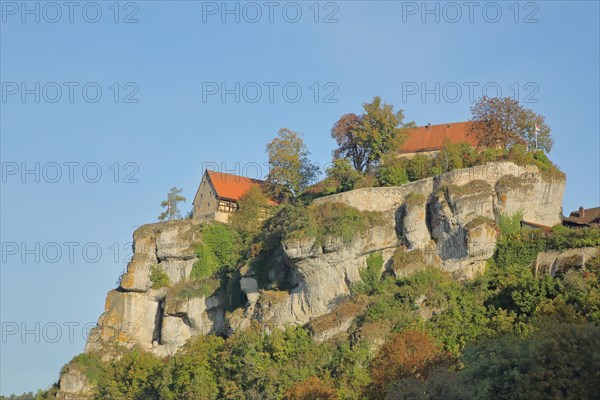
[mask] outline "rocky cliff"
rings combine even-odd
[[[320,318],[334,321],[338,331],[348,326],[354,307],[345,306],[352,285],[359,281],[369,255],[380,251],[383,261],[381,268],[398,275],[408,274],[427,265],[433,265],[451,273],[458,279],[470,279],[482,270],[486,260],[494,253],[497,234],[496,223],[500,216],[521,212],[526,221],[549,226],[560,223],[561,205],[565,182],[565,178],[549,178],[532,166],[520,166],[508,163],[496,163],[460,170],[396,187],[358,189],[318,199],[314,203],[341,202],[364,211],[381,211],[385,217],[384,223],[358,235],[350,243],[331,237],[318,244],[312,239],[290,240],[282,243],[283,256],[275,260],[276,270],[269,274],[285,282],[289,290],[274,290],[273,286],[260,287],[253,270],[245,271],[238,284],[248,300],[244,306],[226,315],[223,295],[191,298],[185,301],[171,302],[165,288],[154,289],[150,277],[153,266],[159,265],[167,274],[172,285],[189,278],[196,256],[193,248],[201,239],[199,222],[192,220],[173,221],[142,226],[134,234],[134,253],[118,288],[108,293],[104,312],[89,337],[85,351],[100,351],[106,359],[117,356],[120,348],[132,348],[135,344],[161,356],[173,354],[193,335],[213,333],[228,334],[256,321],[269,330],[289,324],[303,325]],[[61,387],[80,387],[69,383],[77,378],[68,372],[61,377]],[[319,338],[325,338],[336,332],[321,332]]]
[[[192,220],[180,220],[142,226],[133,235],[133,258],[129,263],[118,288],[108,293],[105,305],[105,311],[100,317],[96,328],[91,331],[85,351],[99,351],[111,358],[115,342],[127,348],[138,345],[158,355],[167,355],[172,354],[193,335],[221,332],[224,319],[224,311],[221,300],[217,296],[193,298],[186,302],[173,303],[168,301],[166,288],[153,289],[150,277],[152,266],[159,266],[168,275],[170,284],[174,285],[189,278],[193,265],[197,258],[193,248],[200,240],[199,222]]]
[[[565,178],[548,178],[534,166],[520,166],[508,162],[490,164],[450,172],[434,178],[425,179],[396,187],[364,188],[316,199],[315,204],[326,202],[341,202],[363,211],[381,211],[386,217],[386,223],[359,236],[351,243],[344,243],[340,240],[332,239],[317,247],[312,239],[283,242],[289,281],[294,289],[275,296],[266,292],[250,301],[244,310],[235,314],[229,321],[234,329],[243,327],[253,320],[258,321],[266,327],[281,327],[287,324],[306,324],[313,318],[334,312],[349,295],[351,286],[360,280],[360,271],[365,267],[367,256],[375,252],[383,252],[383,268],[398,275],[408,274],[418,268],[433,265],[451,273],[458,279],[471,279],[484,268],[486,260],[493,255],[497,236],[496,223],[501,216],[522,212],[524,220],[538,224],[550,226],[560,223]],[[399,252],[404,254],[397,258],[405,261],[393,263],[392,257]]]

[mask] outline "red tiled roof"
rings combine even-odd
[[[230,174],[207,170],[207,173],[216,191],[218,197],[224,198],[236,201],[238,201],[251,187],[256,186],[260,187],[264,182],[264,181],[231,174]],[[271,205],[276,205],[275,201],[270,201]]]
[[[410,153],[432,151],[441,150],[445,140],[449,140],[452,143],[468,143],[475,146],[477,143],[473,137],[467,135],[467,129],[470,122],[458,122],[454,123],[450,123],[427,126],[423,126],[412,129],[408,131],[408,135],[398,153]]]

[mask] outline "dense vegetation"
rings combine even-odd
[[[399,158],[392,154],[384,156],[379,164],[364,174],[360,174],[352,168],[348,160],[344,159],[336,160],[326,172],[326,178],[308,189],[304,195],[307,199],[364,187],[381,186],[397,186],[410,182],[439,175],[456,169],[473,167],[496,161],[509,161],[521,166],[528,165],[536,165],[543,176],[549,179],[564,177],[563,173],[551,162],[543,151],[526,151],[525,147],[517,144],[508,149],[489,148],[479,149],[467,143],[454,143],[446,142],[440,152],[433,156],[418,154],[410,158]]]

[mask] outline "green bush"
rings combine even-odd
[[[600,246],[600,228],[586,228],[574,229],[561,226],[557,226],[553,228],[552,233],[548,238],[546,248],[550,250],[559,250],[571,248],[592,247]]]
[[[399,186],[410,181],[407,170],[408,161],[405,159],[393,156],[391,157],[386,157],[378,169],[376,175],[380,186]]]
[[[153,265],[150,270],[150,279],[152,283],[152,289],[157,289],[170,286],[169,278],[165,271],[158,265]]]
[[[369,229],[384,223],[383,213],[378,212],[360,211],[353,207],[340,203],[326,202],[304,208],[298,207],[288,207],[282,211],[281,219],[284,239],[292,239],[315,238],[318,245],[322,244],[326,238],[338,238],[347,243],[351,241],[357,236],[365,232]]]
[[[221,285],[221,281],[216,277],[212,276],[212,277],[199,278],[195,279],[185,280],[173,285],[167,293],[167,304],[178,304],[189,300],[193,298],[206,297],[213,295]]]
[[[506,236],[510,236],[515,234],[519,232],[521,228],[521,221],[523,218],[523,212],[518,212],[511,215],[501,215],[499,219],[498,226],[501,234]]]
[[[407,170],[408,178],[411,182],[433,176],[431,168],[432,166],[432,159],[425,155],[417,154],[410,159],[408,163]]]
[[[366,261],[366,267],[360,271],[360,275],[363,283],[365,284],[368,291],[372,292],[376,290],[380,281],[383,264],[383,257],[381,252],[376,252],[368,255]]]
[[[344,158],[340,159],[334,160],[333,165],[329,167],[326,171],[327,179],[337,182],[339,186],[339,191],[343,192],[344,191],[352,190],[357,182],[361,177],[360,172],[356,171],[353,167],[348,159]]]

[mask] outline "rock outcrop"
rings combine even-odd
[[[591,259],[600,255],[600,247],[587,247],[581,248],[568,249],[563,251],[549,251],[539,253],[532,265],[532,272],[536,277],[548,274],[553,276],[563,274],[572,269],[584,269]]]
[[[66,400],[91,400],[93,397],[93,389],[84,372],[78,367],[76,363],[71,362],[64,367],[61,374],[59,382],[59,390],[56,396],[57,399]]]
[[[277,294],[263,292],[260,296],[248,297],[249,303],[243,313],[229,322],[233,329],[245,326],[254,320],[269,328],[294,324],[303,325],[315,318],[331,313],[349,296],[351,286],[360,280],[360,272],[365,266],[368,255],[374,252],[382,252],[384,267],[399,275],[405,275],[425,266],[433,265],[451,273],[458,279],[470,279],[483,270],[486,260],[493,255],[498,234],[496,223],[501,216],[521,212],[526,221],[549,226],[559,224],[565,178],[547,178],[534,166],[521,166],[506,162],[453,171],[434,178],[426,179],[395,187],[364,188],[320,198],[315,203],[340,202],[364,211],[381,211],[386,217],[386,223],[358,236],[350,244],[332,238],[322,245],[316,245],[314,239],[294,240],[283,243],[289,283],[294,289]],[[408,259],[415,258],[401,268],[393,265],[392,257],[404,245]],[[332,330],[337,334],[341,323]]]
[[[100,316],[97,326],[90,333],[85,351],[100,351],[106,359],[117,356],[115,344],[127,348],[139,346],[162,356],[174,354],[192,335],[221,332],[224,320],[224,309],[222,300],[218,296],[189,298],[182,301],[167,303],[167,288],[152,289],[151,268],[157,266],[168,275],[170,284],[175,285],[183,283],[189,278],[193,265],[197,258],[193,247],[201,240],[199,222],[192,220],[179,220],[142,226],[134,232],[133,256],[121,280],[119,288],[108,293],[105,306],[105,312]]]
[[[360,281],[369,256],[378,251],[382,256],[382,268],[399,275],[407,275],[427,265],[433,265],[452,274],[458,279],[469,279],[481,271],[486,261],[494,252],[497,234],[496,223],[501,215],[523,212],[525,221],[551,226],[560,222],[562,197],[565,183],[565,178],[548,178],[532,166],[519,166],[506,161],[460,170],[396,187],[364,188],[316,199],[315,203],[340,202],[364,211],[381,211],[385,222],[358,235],[351,242],[329,237],[317,244],[314,239],[290,240],[282,243],[282,248],[272,262],[276,266],[267,276],[274,284],[259,284],[254,270],[241,270],[240,289],[247,299],[246,305],[225,316],[225,300],[223,295],[177,299],[170,298],[166,288],[153,288],[151,271],[158,267],[167,274],[171,285],[185,285],[197,258],[193,248],[201,239],[200,222],[195,220],[180,220],[142,226],[134,234],[134,253],[118,288],[108,293],[104,312],[89,337],[85,351],[99,351],[107,358],[118,356],[115,352],[116,344],[129,348],[137,345],[162,356],[174,354],[191,336],[210,333],[227,334],[247,326],[254,320],[269,330],[290,324],[299,325],[312,324],[316,338],[322,340],[341,334],[351,326],[354,316],[344,304],[349,297],[351,286]],[[398,252],[419,257],[398,266]],[[540,270],[552,269],[547,262],[539,260]],[[286,290],[277,290],[276,283],[284,282]]]

